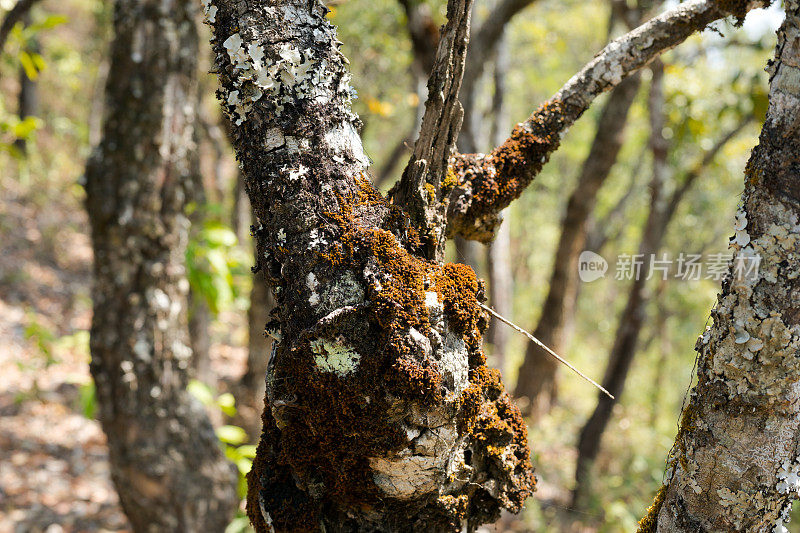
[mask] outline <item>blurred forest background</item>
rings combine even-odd
[[[41,0],[12,28],[0,53],[0,444],[0,531],[123,531],[129,528],[110,481],[104,435],[95,419],[94,391],[88,368],[92,253],[81,183],[87,157],[99,141],[113,4],[96,0]],[[656,165],[665,165],[669,195],[692,178],[656,251],[674,259],[681,253],[710,255],[725,252],[746,162],[766,110],[767,65],[781,13],[778,5],[751,13],[742,28],[719,23],[663,57],[664,123],[660,133],[667,148],[662,161],[653,161],[648,101],[654,69],[643,71],[628,115],[621,150],[602,185],[589,220],[586,247],[609,260],[609,271],[598,282],[580,283],[574,313],[567,313],[559,348],[565,357],[598,381],[604,374],[632,282],[615,279],[616,256],[637,253],[651,207],[649,185]],[[631,532],[658,489],[695,359],[693,347],[720,285],[716,279],[679,280],[672,273],[665,282],[658,275],[646,283],[643,324],[624,390],[613,410],[578,506],[572,504],[579,434],[598,404],[597,391],[571,373],[559,370],[545,400],[527,403],[530,440],[539,488],[518,518],[504,518],[495,530]],[[204,195],[191,205],[193,225],[187,260],[193,299],[193,348],[210,356],[190,384],[191,392],[207,406],[221,442],[242,473],[247,471],[258,431],[261,402],[259,388],[268,349],[260,333],[266,318],[247,315],[251,298],[269,298],[251,291],[252,244],[249,235],[249,211],[214,93],[218,83],[209,71],[210,57],[202,57],[199,141]],[[629,30],[615,11],[618,1],[538,0],[510,19],[501,45],[480,78],[468,80],[476,87],[472,110],[473,149],[485,151],[554,92],[612,38]],[[490,283],[490,303],[523,328],[536,330],[548,291],[566,205],[579,180],[595,137],[606,140],[623,134],[620,128],[598,131],[604,107],[617,91],[602,98],[569,132],[561,148],[530,189],[506,211],[503,234],[492,248],[464,243],[452,246],[449,259],[470,264]],[[409,34],[408,1],[340,0],[329,5],[353,72],[366,148],[382,190],[388,190],[406,162],[425,85]],[[502,326],[488,334],[487,349],[512,389],[529,344],[526,338]],[[444,0],[428,0],[411,6],[438,26],[444,22]],[[492,2],[478,1],[473,24],[479,24],[491,10]],[[229,527],[230,532],[248,530],[241,514]],[[17,3],[0,0],[0,19]],[[202,25],[201,42],[207,42],[208,29]],[[566,265],[574,277],[577,263]]]

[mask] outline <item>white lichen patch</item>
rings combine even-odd
[[[334,341],[320,338],[315,339],[310,342],[311,349],[314,354],[314,362],[319,369],[324,372],[333,372],[341,378],[355,371],[359,364],[361,357],[355,350],[340,340]]]
[[[219,9],[211,3],[211,0],[201,0],[204,16],[204,20],[207,24],[212,25],[216,22],[216,15]]]
[[[340,308],[357,305],[363,302],[364,298],[364,290],[359,282],[353,272],[348,270],[343,273],[330,282],[321,285],[316,303],[312,303],[316,311],[326,314]]]
[[[223,42],[223,46],[234,69],[233,89],[229,89],[226,99],[229,113],[237,125],[242,124],[253,109],[253,105],[264,97],[278,114],[282,113],[287,104],[297,105],[301,100],[311,100],[318,104],[328,103],[334,95],[338,94],[345,98],[347,119],[354,120],[358,117],[350,111],[350,103],[355,95],[349,81],[349,73],[337,75],[327,59],[315,57],[316,52],[311,48],[298,48],[296,44],[289,42],[280,43],[271,53],[258,42],[246,42],[240,33],[236,32],[227,37]],[[359,138],[356,142],[351,142],[352,153],[357,160],[365,159]],[[209,5],[208,9],[204,8],[208,23],[216,14],[216,8]],[[350,135],[337,135],[335,143],[328,143],[335,147],[337,143],[351,141]],[[317,33],[321,37],[334,38],[322,30]],[[334,40],[330,45],[338,51]],[[325,20],[316,23],[326,25]],[[345,123],[351,127],[350,122]]]
[[[791,290],[784,286],[782,280],[795,279],[800,273],[800,263],[797,256],[800,245],[800,234],[796,233],[797,216],[778,203],[770,213],[770,222],[761,235],[752,238],[746,231],[749,224],[747,213],[742,208],[737,212],[734,223],[737,234],[732,244],[735,251],[731,281],[732,291],[720,298],[715,311],[715,320],[720,323],[710,331],[703,349],[713,353],[712,370],[728,387],[730,396],[741,395],[765,398],[770,404],[796,399],[798,391],[790,386],[791,376],[800,374],[800,332],[786,323],[783,316],[774,310],[766,298],[792,298]]]

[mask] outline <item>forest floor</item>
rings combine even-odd
[[[89,372],[88,335],[91,319],[90,285],[92,255],[87,218],[80,204],[80,194],[34,193],[35,187],[24,187],[14,180],[0,177],[0,233],[3,237],[0,256],[0,533],[130,531],[111,481],[106,441],[99,422],[84,415],[91,409],[91,380]],[[213,347],[213,366],[220,376],[234,379],[244,371],[245,349],[218,342]]]

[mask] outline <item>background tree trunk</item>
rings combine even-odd
[[[548,291],[539,321],[533,334],[557,353],[562,353],[565,347],[564,338],[567,316],[574,314],[575,296],[579,282],[577,272],[578,258],[586,243],[587,222],[594,208],[599,190],[611,171],[624,139],[624,128],[630,107],[638,91],[640,83],[638,74],[623,81],[611,94],[600,116],[593,144],[581,170],[577,186],[568,200],[556,253]],[[519,370],[515,396],[529,398],[531,413],[542,414],[549,410],[556,398],[557,393],[556,372],[558,363],[535,344],[529,342],[523,363]]]
[[[732,531],[782,532],[793,499],[798,497],[800,414],[800,395],[797,383],[800,378],[800,236],[800,184],[798,162],[800,158],[800,67],[800,1],[790,0],[786,2],[786,18],[778,35],[775,61],[770,64],[770,103],[760,139],[745,170],[745,187],[734,228],[736,232],[730,246],[735,255],[712,314],[713,324],[698,340],[697,383],[689,397],[669,460],[666,481],[647,517],[640,524],[640,531]],[[757,275],[746,270],[754,257],[761,257]]]
[[[511,267],[511,244],[510,225],[507,221],[498,231],[493,242],[485,247],[487,271],[489,282],[489,302],[498,313],[507,318],[513,319],[513,275]],[[491,112],[492,117],[490,138],[493,145],[498,145],[503,142],[506,132],[510,130],[510,120],[506,103],[506,78],[508,74],[509,56],[507,37],[504,30],[498,40],[494,61],[493,76],[494,91]],[[491,321],[486,336],[494,357],[495,365],[503,371],[505,367],[507,345],[512,330],[497,321]]]
[[[37,82],[31,79],[25,69],[21,67],[19,70],[19,83],[20,85],[18,99],[18,117],[22,120],[29,117],[34,117],[38,115],[39,111],[39,104],[38,87]],[[40,47],[38,38],[34,35],[29,42],[27,53],[40,53]],[[24,154],[27,150],[27,144],[26,139],[16,139],[14,145]],[[30,25],[30,11],[23,18],[23,25]]]
[[[184,211],[197,168],[194,151],[197,39],[192,3],[183,1],[119,0],[115,7],[115,29],[106,94],[106,115],[102,141],[89,160],[86,173],[87,207],[91,223],[95,259],[94,312],[91,333],[91,371],[95,381],[100,420],[108,438],[112,476],[126,513],[136,531],[223,531],[236,508],[235,470],[225,459],[203,408],[186,392],[187,376],[192,354],[187,333],[187,283],[184,265],[189,223]]]
[[[578,455],[572,506],[581,508],[585,503],[584,499],[588,492],[591,466],[598,453],[602,434],[611,416],[613,408],[622,392],[627,374],[631,365],[645,317],[645,309],[648,298],[645,292],[647,288],[649,260],[658,250],[666,230],[664,189],[667,170],[668,144],[662,133],[665,126],[663,83],[663,64],[657,59],[651,67],[652,76],[649,101],[651,128],[650,148],[653,155],[653,172],[650,187],[650,207],[638,253],[644,262],[638,272],[634,268],[634,275],[625,308],[620,316],[614,342],[606,368],[602,384],[616,399],[612,399],[604,394],[599,394],[596,408],[580,433],[578,445]]]

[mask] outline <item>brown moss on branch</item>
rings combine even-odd
[[[466,238],[486,242],[492,240],[497,222],[496,214],[520,196],[560,144],[561,134],[574,117],[568,117],[566,107],[558,99],[546,102],[524,123],[517,124],[509,138],[491,153],[485,156],[473,154],[458,154],[450,164],[458,183],[451,197],[453,201],[448,216],[448,235],[458,234]],[[468,198],[466,202],[457,198],[465,193]]]

